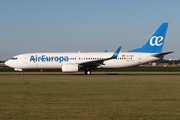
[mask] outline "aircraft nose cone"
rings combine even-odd
[[[3,63],[7,66],[10,66],[12,63],[10,61],[6,61]]]

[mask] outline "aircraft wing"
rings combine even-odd
[[[81,63],[79,64],[80,68],[86,68],[90,69],[93,68],[97,68],[99,66],[104,64],[105,63],[103,62],[108,60],[117,58],[117,56],[118,56],[121,49],[121,45],[112,56],[112,57],[104,59],[95,60]]]

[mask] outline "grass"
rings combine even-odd
[[[10,76],[1,76],[0,81],[0,119],[94,119],[112,120],[127,119],[179,119],[180,115],[180,77],[178,76],[44,76],[18,76],[14,77]]]

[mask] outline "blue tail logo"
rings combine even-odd
[[[151,36],[150,43],[151,46],[157,45],[155,46],[161,46],[163,43],[162,44],[163,38],[162,36],[158,36],[157,38],[157,36],[153,36],[152,38]]]
[[[167,29],[168,25],[168,23],[162,23],[160,26],[149,39],[141,48],[138,48],[127,52],[137,52],[152,53],[161,53],[162,51],[162,50],[164,43]]]

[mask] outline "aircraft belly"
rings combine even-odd
[[[128,61],[117,61],[113,60],[115,61],[108,61],[103,64],[106,64],[101,67],[106,68],[121,68],[128,67],[132,66],[137,65],[136,61],[130,61],[132,62]]]
[[[27,69],[60,69],[61,68],[61,64],[60,63],[50,62],[33,62],[29,63],[29,64]]]

